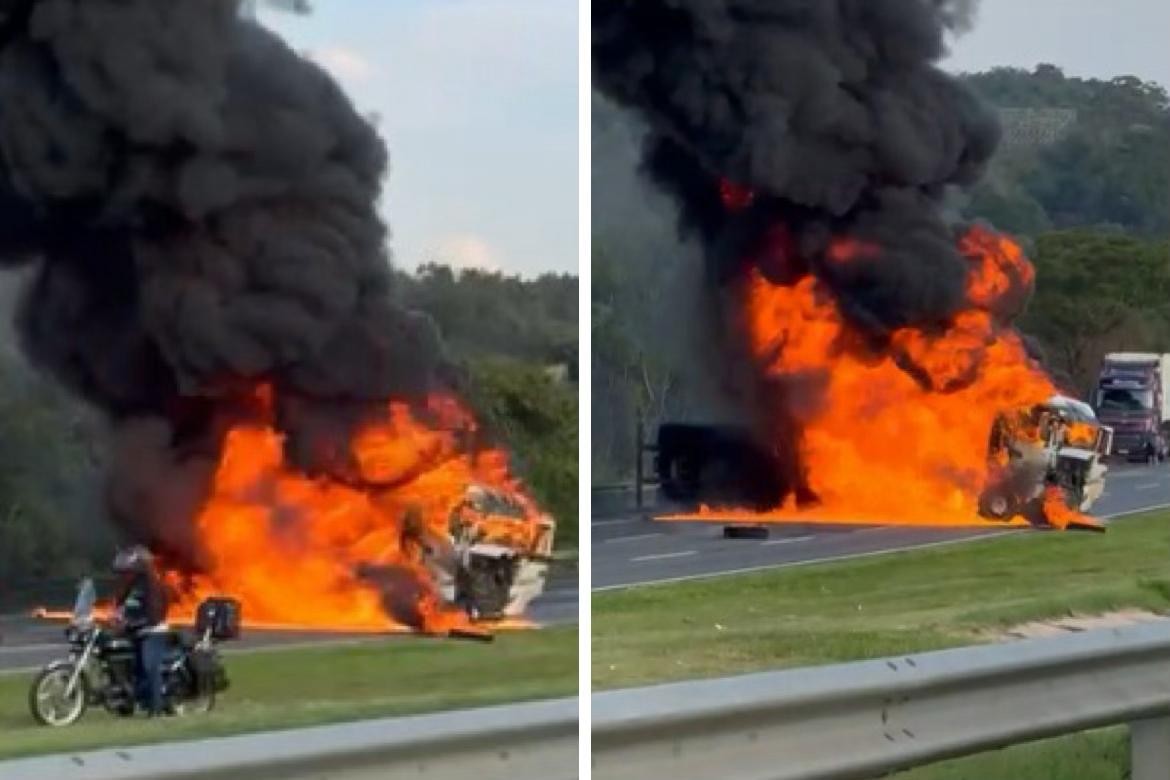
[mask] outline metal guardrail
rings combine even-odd
[[[0,777],[6,780],[260,780],[370,780],[395,777],[429,777],[447,780],[571,780],[578,777],[578,699],[566,699],[410,717],[385,719],[233,737],[0,762]]]
[[[634,474],[632,482],[606,485],[594,485],[591,491],[591,516],[602,517],[635,511],[639,512],[655,505],[658,499],[657,456],[658,445],[645,439],[645,426],[640,416],[635,423],[635,451]],[[649,470],[646,463],[648,454],[650,458]]]
[[[592,703],[593,780],[640,780],[645,777],[678,780],[859,780],[1023,742],[1117,724],[1130,724],[1132,780],[1170,780],[1170,620],[1058,638],[1005,643],[869,661],[598,693]]]
[[[643,483],[643,489],[639,498],[634,483],[623,485],[609,485],[602,487],[592,487],[591,492],[590,517],[600,518],[644,512],[653,509],[658,503],[658,494],[657,485]]]

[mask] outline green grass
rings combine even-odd
[[[1129,776],[1127,732],[1124,728],[1115,728],[1017,746],[1003,750],[896,774],[892,780],[1126,780]]]
[[[1120,521],[1105,534],[1024,532],[960,545],[737,576],[595,594],[593,598],[593,678],[595,689],[785,667],[837,662],[963,645],[986,639],[988,631],[1031,619],[1102,612],[1127,606],[1160,611],[1170,608],[1170,514],[1162,512]]]
[[[991,641],[999,630],[1024,621],[1131,608],[1170,612],[1170,513],[1158,512],[1117,522],[1106,534],[1027,532],[954,546],[700,581],[595,594],[593,598],[593,689],[864,659]],[[1124,727],[1028,744],[899,774],[896,780],[1122,780],[1129,768]]]
[[[124,721],[92,708],[79,724],[63,730],[35,726],[26,708],[30,675],[0,676],[0,759],[43,753],[123,746],[319,724],[371,717],[444,710],[577,694],[577,629],[559,628],[500,635],[493,644],[468,643],[446,640],[401,639],[350,645],[230,655],[225,658],[233,685],[210,715],[149,721],[141,717]]]

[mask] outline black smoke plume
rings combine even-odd
[[[388,155],[374,130],[326,73],[257,24],[241,20],[236,0],[9,0],[0,4],[0,263],[36,266],[17,318],[24,348],[31,361],[108,414],[115,426],[111,510],[135,535],[189,558],[196,555],[185,523],[197,504],[225,424],[248,414],[252,390],[262,381],[272,384],[277,399],[296,398],[295,407],[276,411],[282,426],[296,440],[299,410],[344,409],[344,428],[363,404],[390,398],[415,399],[433,387],[443,372],[437,335],[429,321],[394,304],[385,228],[376,213]]]
[[[643,173],[678,205],[680,230],[702,242],[712,279],[719,284],[743,278],[745,268],[754,268],[774,284],[787,285],[811,274],[832,293],[839,311],[862,338],[848,348],[882,352],[893,330],[912,327],[929,334],[945,330],[960,311],[971,308],[967,288],[970,263],[957,248],[960,229],[947,219],[943,201],[949,188],[968,186],[980,177],[1000,138],[998,118],[956,79],[939,69],[948,31],[962,31],[972,24],[976,4],[951,0],[593,0],[594,84],[612,101],[637,115],[647,129],[642,158]],[[801,411],[816,407],[815,376],[763,381],[759,394],[773,419],[768,437],[787,453],[797,454]],[[1017,288],[998,301],[996,325],[1008,325],[1030,293],[1025,280],[1015,279]],[[842,238],[868,248],[845,263],[831,261],[831,251]],[[901,354],[898,364],[920,383],[931,387],[931,375]]]
[[[943,56],[946,25],[966,18],[967,4],[921,0],[599,0],[593,4],[595,82],[612,100],[639,113],[650,129],[644,154],[645,172],[678,202],[683,227],[700,235],[719,276],[729,275],[769,229],[781,223],[790,234],[791,255],[760,264],[761,270],[778,283],[812,270],[834,289],[844,313],[864,329],[880,333],[896,327],[942,325],[963,306],[967,264],[956,249],[954,229],[942,219],[941,198],[946,186],[970,184],[978,177],[999,140],[997,117],[935,63]],[[880,246],[880,253],[831,270],[823,260],[831,238],[844,235]],[[720,180],[755,193],[748,206],[730,211],[720,195]]]

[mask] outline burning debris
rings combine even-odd
[[[513,552],[523,557],[538,528],[551,531],[508,471],[505,454],[482,445],[473,419],[455,398],[459,383],[445,364],[433,323],[395,303],[384,226],[376,212],[388,158],[381,140],[328,75],[258,24],[241,19],[236,0],[4,0],[0,12],[0,258],[9,266],[32,265],[36,274],[17,315],[24,349],[35,364],[107,414],[114,429],[109,511],[126,533],[159,551],[181,598],[174,609],[181,615],[211,591],[240,597],[252,623],[446,631],[469,620],[438,593],[429,539],[449,540],[450,519],[473,483],[508,493],[525,507],[511,528]]]
[[[1001,410],[1032,407],[1057,393],[1012,326],[1031,293],[1035,272],[1014,242],[983,225],[953,226],[943,214],[945,193],[976,181],[999,141],[997,118],[955,79],[938,69],[948,27],[969,22],[972,4],[933,0],[671,0],[594,0],[594,77],[602,92],[646,122],[643,172],[678,205],[681,231],[702,243],[713,274],[731,304],[726,313],[748,349],[759,381],[742,403],[747,419],[764,419],[753,431],[774,464],[774,489],[782,495],[758,519],[811,518],[945,524],[974,523],[989,470],[986,441]]]

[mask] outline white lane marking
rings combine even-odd
[[[761,544],[761,546],[770,546],[797,543],[809,540],[814,539],[815,535],[806,535],[804,536],[790,537],[766,541]]]
[[[12,654],[24,652],[37,652],[47,650],[59,649],[64,646],[68,646],[63,642],[52,644],[41,644],[13,645],[0,647],[0,654]]]
[[[604,526],[636,523],[641,521],[641,518],[625,518],[623,519],[617,519],[595,520],[590,521],[592,526]]]
[[[661,532],[652,532],[654,533],[649,533],[609,538],[601,541],[607,544],[612,543],[620,543],[658,537],[665,535]]]
[[[909,546],[808,560],[764,565],[653,580],[593,587],[592,592],[623,590],[757,572],[762,571],[797,567],[867,558],[903,552],[949,546],[995,538],[1014,533],[1023,532],[1025,528],[992,532],[975,536],[938,541]],[[1170,502],[1137,508],[1099,517],[1100,520],[1113,520],[1157,510],[1170,509]]]
[[[846,532],[850,536],[860,535],[872,533],[883,533],[891,531],[905,530],[908,528],[913,528],[913,526],[874,526],[859,528]]]
[[[1135,469],[1123,471],[1111,471],[1107,474],[1106,479],[1131,479],[1148,476],[1150,472],[1150,468],[1133,468]]]
[[[1147,490],[1156,489],[1161,487],[1160,483],[1142,483],[1144,484],[1135,485],[1134,488],[1136,490]]]
[[[1170,503],[1161,503],[1159,504],[1151,505],[1122,511],[1099,517],[1100,520],[1112,520],[1153,511],[1170,508]]]
[[[901,552],[947,546],[976,540],[993,538],[1016,532],[1017,531],[1000,531],[974,537],[939,541],[904,547],[791,562],[764,565],[653,580],[594,587],[593,592],[629,589],[751,573],[768,570],[799,567],[817,564],[837,562],[892,554]]]
[[[699,554],[697,550],[688,550],[679,552],[647,555],[630,558],[631,562],[646,562],[667,559],[686,557]]]

